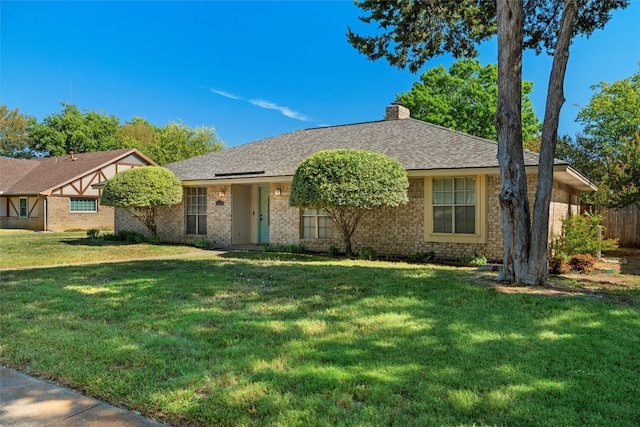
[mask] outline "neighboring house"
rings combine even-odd
[[[136,149],[121,149],[119,150],[75,154],[71,152],[68,156],[52,157],[26,160],[24,159],[0,158],[0,228],[20,228],[41,231],[62,231],[76,229],[114,229],[114,209],[100,204],[101,189],[92,187],[106,181],[120,171],[139,166],[156,165],[154,162]]]
[[[330,220],[320,212],[301,210],[287,205],[293,173],[303,160],[319,150],[343,148],[363,149],[380,152],[398,160],[406,169],[410,184],[408,191],[409,203],[396,208],[371,209],[362,219],[352,239],[353,250],[371,246],[380,254],[408,255],[419,252],[433,251],[440,257],[471,257],[482,254],[491,259],[502,259],[501,212],[498,199],[500,184],[497,156],[497,143],[410,118],[408,110],[399,104],[387,107],[386,120],[355,124],[302,130],[218,151],[167,165],[183,182],[184,198],[180,205],[160,208],[157,220],[158,235],[165,242],[192,242],[198,238],[214,239],[217,245],[270,244],[302,244],[310,250],[326,250],[332,245],[342,248],[340,236]],[[562,218],[578,211],[580,191],[591,191],[595,187],[566,163],[557,159],[555,163],[550,232],[560,233]],[[529,194],[533,199],[539,155],[526,150],[524,154],[529,180]],[[126,211],[116,210],[116,229],[133,229],[144,232],[144,228],[136,224]]]

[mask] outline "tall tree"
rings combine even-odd
[[[430,58],[448,52],[457,58],[475,56],[477,44],[498,34],[498,104],[496,122],[501,183],[500,202],[501,206],[504,250],[503,259],[504,265],[499,279],[531,285],[546,284],[548,279],[547,262],[549,209],[553,180],[553,165],[560,109],[564,101],[563,87],[571,40],[578,34],[588,35],[608,22],[612,10],[628,6],[630,0],[521,0],[502,0],[410,1],[380,2],[373,0],[356,1],[356,5],[370,13],[360,19],[367,24],[377,20],[381,33],[371,36],[361,36],[349,30],[347,36],[353,46],[371,59],[386,58],[391,64],[402,68],[408,66],[414,73]],[[522,133],[522,52],[529,48],[553,55],[541,140],[537,187],[532,222],[527,193],[527,185],[524,163]]]
[[[0,105],[0,157],[25,158],[32,158],[35,154],[29,147],[29,129],[34,122],[33,118],[19,112],[18,108],[11,110],[5,105]]]
[[[110,150],[119,148],[118,135],[119,119],[115,116],[93,111],[81,112],[78,107],[72,104],[62,103],[63,109],[61,113],[54,113],[44,118],[42,122],[34,124],[30,131],[30,137],[33,150],[45,156],[53,156],[66,155],[70,150],[77,153]]]
[[[411,91],[397,95],[396,100],[410,109],[413,118],[429,122],[477,136],[495,140],[497,136],[494,122],[498,101],[497,64],[482,66],[479,61],[471,59],[462,59],[452,64],[448,71],[441,65],[423,73],[419,82],[414,83]],[[523,140],[528,141],[537,137],[540,129],[540,122],[534,111],[529,95],[533,88],[533,82],[523,80]]]
[[[157,129],[155,137],[155,142],[149,150],[148,155],[157,162],[162,165],[207,153],[213,151],[217,151],[223,149],[223,142],[220,141],[213,127],[200,127],[190,128],[183,123],[179,123],[173,122],[164,127]]]

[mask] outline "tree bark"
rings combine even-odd
[[[553,186],[553,173],[555,150],[557,142],[557,133],[561,108],[565,100],[563,86],[569,54],[569,47],[573,34],[575,21],[578,8],[575,0],[566,0],[556,44],[551,72],[550,74],[542,133],[541,146],[538,170],[538,179],[534,206],[530,254],[529,258],[528,273],[523,282],[529,285],[546,285],[548,281],[548,256],[549,218],[550,204]]]
[[[530,212],[527,193],[527,180],[524,163],[524,155],[522,145],[522,121],[521,117],[522,79],[522,51],[524,27],[523,0],[497,0],[498,50],[498,108],[496,114],[496,124],[498,144],[498,160],[500,169],[501,187],[499,198],[502,211],[503,248],[503,269],[497,280],[517,282],[527,273],[528,267],[530,239]]]
[[[498,20],[498,109],[496,115],[496,124],[498,139],[498,156],[501,180],[500,202],[502,210],[503,239],[504,249],[503,270],[497,279],[528,285],[546,285],[548,280],[548,259],[549,214],[553,183],[554,158],[560,110],[564,102],[563,85],[568,58],[568,52],[573,33],[577,10],[576,0],[566,0],[557,40],[549,83],[538,169],[538,177],[532,224],[527,192],[527,185],[522,146],[521,99],[523,18],[523,0],[497,0]]]

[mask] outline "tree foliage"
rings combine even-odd
[[[128,122],[119,129],[118,133],[120,141],[123,147],[138,149],[158,163],[163,165],[210,152],[219,150],[223,148],[223,143],[219,140],[213,127],[202,127],[190,128],[184,123],[173,122],[163,127],[157,127],[142,118],[136,117]]]
[[[0,147],[2,156],[13,157],[56,156],[65,155],[72,151],[77,153],[110,150],[122,148],[136,148],[159,164],[165,164],[223,149],[223,143],[218,137],[213,127],[199,127],[191,128],[183,123],[172,122],[165,126],[158,127],[139,117],[135,117],[121,126],[118,117],[92,111],[82,111],[74,104],[62,103],[63,111],[46,116],[39,124],[33,119],[18,113],[17,109],[11,112],[4,106],[0,106]]]
[[[347,149],[326,150],[315,153],[303,161],[297,169],[293,178],[289,204],[303,209],[322,209],[329,215],[337,226],[343,239],[346,253],[352,254],[351,239],[363,214],[369,209],[382,206],[394,207],[407,202],[408,179],[405,170],[396,160],[377,152]]]
[[[547,261],[549,209],[553,182],[553,166],[560,109],[564,101],[563,84],[571,41],[577,34],[588,35],[608,22],[612,10],[628,6],[630,0],[500,0],[412,1],[379,2],[375,0],[363,0],[355,3],[368,14],[360,18],[365,23],[378,22],[378,34],[363,36],[348,30],[347,39],[360,52],[373,60],[385,58],[393,65],[416,72],[427,60],[444,53],[451,53],[455,58],[475,56],[477,44],[498,34],[498,108],[496,114],[496,122],[501,183],[500,196],[504,250],[503,258],[504,266],[499,279],[533,285],[547,284]],[[526,173],[524,166],[522,131],[522,51],[531,47],[538,53],[545,51],[553,56],[540,144],[540,157],[533,216],[528,201]]]
[[[431,69],[422,74],[419,82],[414,83],[411,91],[398,95],[395,99],[410,110],[413,118],[425,121],[477,136],[494,140],[497,138],[496,129],[494,122],[498,103],[497,64],[490,64],[483,67],[478,60],[463,59],[452,64],[448,72],[442,65]],[[534,87],[531,81],[523,81],[522,93],[523,141],[535,139],[540,129],[540,121],[536,115],[529,95]]]
[[[181,182],[169,169],[153,166],[146,166],[129,169],[119,173],[109,179],[102,192],[101,201],[102,205],[126,208],[130,208],[135,216],[142,221],[152,234],[156,233],[155,220],[158,206],[169,206],[182,202],[182,189]]]
[[[63,109],[61,113],[54,113],[44,118],[42,122],[34,124],[30,130],[29,135],[32,149],[44,156],[58,156],[65,155],[72,151],[79,153],[111,150],[119,148],[119,144],[117,134],[120,123],[117,117],[93,111],[82,112],[78,107],[72,104],[62,103]]]
[[[637,153],[638,139],[640,132],[640,70],[632,76],[612,83],[602,82],[591,87],[595,92],[591,97],[587,105],[580,110],[576,121],[584,125],[583,132],[572,138],[565,136],[559,141],[557,156],[569,162],[599,187],[597,193],[586,195],[585,200],[589,202],[621,207],[631,204],[638,203],[637,188],[639,184],[638,173],[640,166]]]
[[[19,112],[18,108],[11,110],[5,105],[0,105],[0,157],[23,158],[30,158],[34,157],[34,153],[29,148],[29,140],[28,136],[29,130],[34,121],[33,118]]]

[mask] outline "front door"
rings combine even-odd
[[[258,220],[258,243],[269,243],[269,196],[270,186],[266,185],[266,186],[258,186],[259,205],[258,209],[259,213]]]

